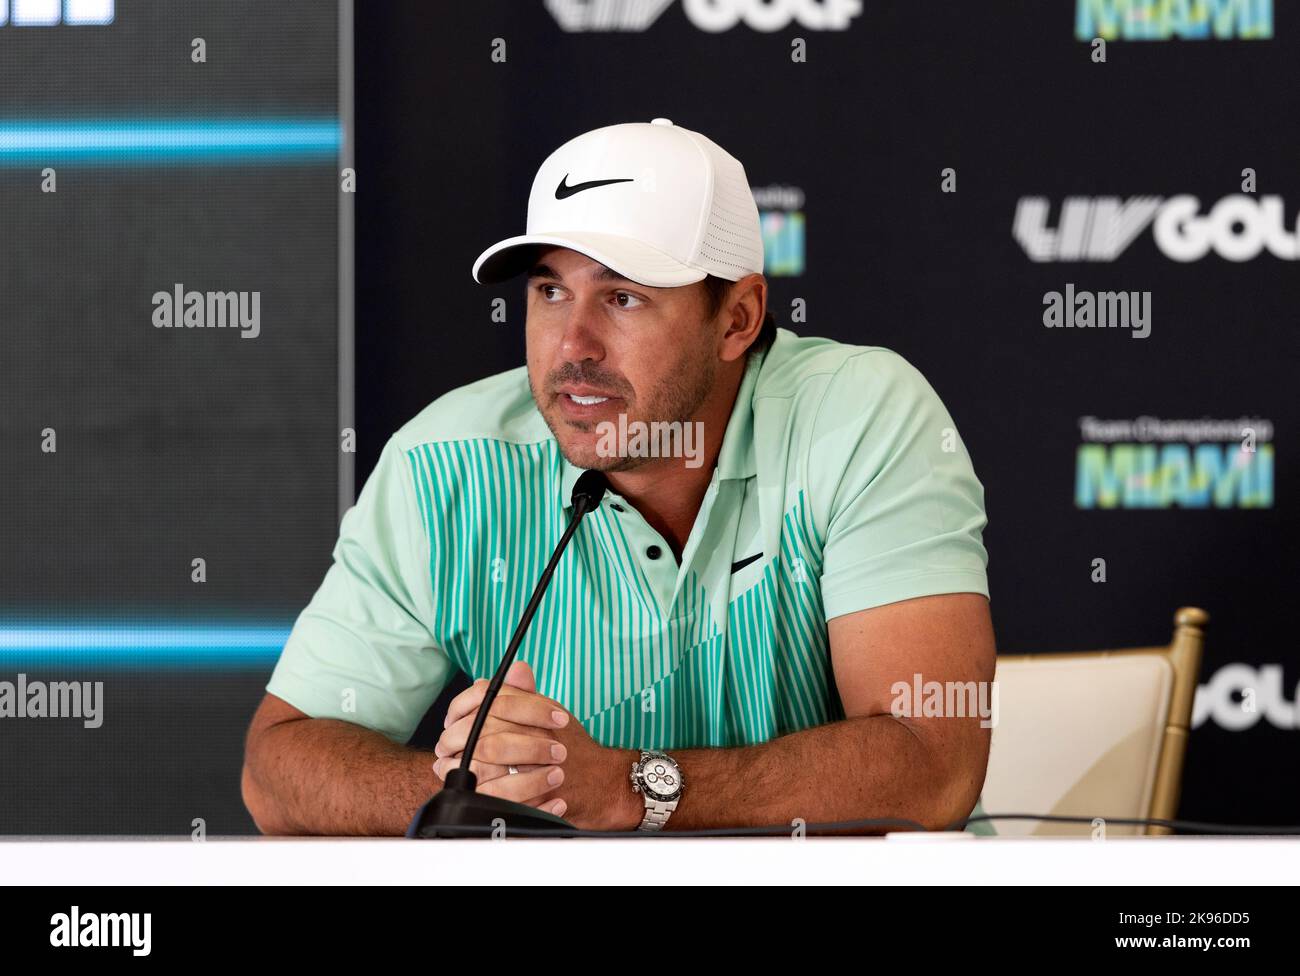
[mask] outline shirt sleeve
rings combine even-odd
[[[343,517],[331,565],[315,595],[297,619],[266,689],[312,717],[340,719],[375,730],[396,742],[406,743],[456,668],[434,640],[428,626],[432,616],[428,535],[415,498],[410,462],[396,441],[391,438],[354,506]]]
[[[967,832],[981,836],[998,836],[994,821],[983,820],[968,824],[963,828]],[[986,816],[987,812],[982,805],[982,797],[981,795],[968,817],[973,818]]]
[[[985,526],[984,493],[954,423],[935,391],[916,368],[890,349],[868,350],[846,361],[829,381],[815,421],[808,470],[825,528],[821,585],[825,619],[911,598],[953,592],[974,592],[989,596],[982,533]]]

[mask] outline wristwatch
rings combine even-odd
[[[661,751],[643,750],[639,761],[633,761],[630,776],[633,791],[643,794],[646,815],[637,829],[649,831],[662,829],[677,806],[684,787],[684,777],[676,761]]]

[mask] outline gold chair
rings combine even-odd
[[[1165,647],[1070,653],[1003,655],[997,661],[998,719],[992,733],[989,764],[980,804],[987,813],[1030,813],[1128,819],[1172,819],[1176,813],[1208,614],[1197,607],[1177,609],[1172,643]],[[992,822],[999,836],[1086,836],[1094,832],[1094,825],[1009,820]],[[1169,834],[1169,828],[1105,824],[1106,835]]]

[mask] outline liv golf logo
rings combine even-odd
[[[1158,248],[1166,257],[1182,262],[1198,261],[1212,252],[1229,261],[1242,262],[1256,258],[1265,250],[1282,260],[1300,260],[1300,227],[1287,228],[1284,201],[1280,196],[1255,197],[1244,193],[1223,197],[1207,209],[1196,196],[1136,196],[1123,201],[1118,197],[1067,197],[1060,206],[1056,227],[1050,226],[1051,202],[1043,197],[1024,197],[1019,200],[1013,222],[1013,236],[1034,262],[1082,261],[1107,262],[1116,260],[1149,225]]]
[[[1077,449],[1075,506],[1082,509],[1214,508],[1271,508],[1273,503],[1273,466],[1272,423],[1259,417],[1230,420],[1167,420],[1146,416],[1131,420],[1102,420],[1089,416],[1079,420],[1084,443]]]
[[[793,23],[807,30],[847,30],[852,19],[862,13],[862,0],[683,0],[682,9],[689,22],[700,30],[717,33],[729,30],[741,23],[756,31],[771,32],[783,30]],[[671,4],[673,0],[545,0],[546,7],[565,32],[641,32],[651,27]]]
[[[1262,720],[1274,727],[1287,730],[1300,729],[1300,681],[1293,690],[1289,701],[1284,683],[1284,666],[1278,663],[1255,666],[1244,663],[1232,663],[1219,669],[1207,683],[1199,686],[1195,695],[1192,727],[1197,728],[1209,720],[1229,731],[1244,731],[1252,728]]]

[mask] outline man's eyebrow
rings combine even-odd
[[[531,268],[528,273],[528,280],[539,279],[548,279],[558,281],[564,280],[552,267],[544,263],[539,263]],[[624,281],[634,284],[636,283],[614,270],[602,265],[598,270],[591,274],[590,278],[595,281]]]
[[[543,278],[557,280],[561,280],[560,276],[548,265],[539,263],[530,269],[528,273],[528,279]]]

